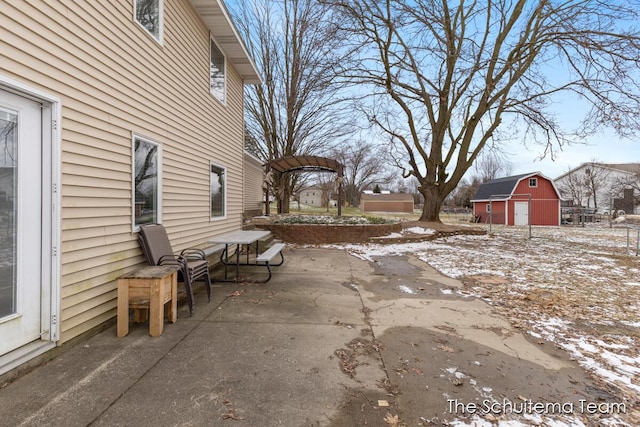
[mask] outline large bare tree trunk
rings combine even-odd
[[[282,199],[278,199],[278,212],[279,214],[284,213],[290,213],[290,199],[288,198],[284,198]]]
[[[279,174],[274,181],[274,186],[277,202],[277,214],[290,213],[290,201],[292,190],[292,182],[295,178],[289,174],[285,173],[286,174]]]
[[[421,193],[424,198],[424,203],[421,215],[419,221],[441,222],[439,216],[440,210],[443,202],[446,195],[441,195],[437,184],[426,185],[421,187]]]

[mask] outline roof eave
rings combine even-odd
[[[555,184],[554,180],[546,176],[540,172],[534,172],[525,177],[518,181],[518,184],[523,180],[528,178],[534,175],[537,175],[545,179],[550,182],[551,185],[559,200],[563,200],[560,192]],[[515,188],[514,186],[514,190],[515,192]]]
[[[490,202],[503,201],[507,201],[511,199],[510,195],[509,197],[500,198],[482,199],[474,199],[470,200],[471,203],[480,202]]]
[[[211,33],[216,42],[224,52],[227,58],[238,72],[244,84],[258,84],[262,83],[262,79],[258,70],[254,62],[236,28],[224,4],[221,0],[189,0],[194,8]]]

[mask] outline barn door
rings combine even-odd
[[[518,226],[523,225],[529,225],[529,206],[528,202],[514,202],[514,225]]]

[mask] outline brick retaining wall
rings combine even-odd
[[[367,242],[372,237],[385,236],[395,232],[398,233],[402,231],[402,223],[394,223],[392,224],[340,225],[322,224],[260,224],[256,227],[261,229],[270,230],[276,238],[288,243],[309,244],[352,243],[360,243]]]

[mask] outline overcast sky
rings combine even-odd
[[[633,140],[623,139],[616,135],[613,130],[603,127],[600,133],[589,137],[582,143],[578,143],[558,149],[554,147],[554,159],[549,155],[540,160],[544,148],[536,145],[525,146],[522,142],[514,142],[505,148],[513,167],[513,175],[539,171],[546,176],[553,179],[558,177],[573,168],[577,167],[586,162],[597,161],[603,163],[623,163],[640,162],[640,134]],[[554,110],[558,121],[566,129],[576,129],[587,113],[585,104],[583,100],[564,94],[561,99],[556,101]]]
[[[508,147],[508,152],[512,154],[509,158],[513,167],[513,175],[531,172],[539,172],[548,177],[554,179],[566,172],[571,168],[577,168],[580,164],[594,160],[604,163],[623,163],[640,162],[640,140],[636,141],[622,140],[611,132],[598,136],[591,137],[587,143],[563,147],[562,151],[555,150],[553,161],[549,155],[541,161],[542,147],[536,146],[528,147],[515,143]]]

